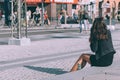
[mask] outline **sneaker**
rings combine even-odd
[[[78,70],[79,70],[83,69],[81,68],[81,64],[78,64]]]

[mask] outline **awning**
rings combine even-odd
[[[88,0],[83,0],[78,4],[83,5],[89,5],[90,3],[90,1]]]
[[[40,0],[26,0],[27,3],[40,3],[42,1]]]
[[[41,0],[26,0],[26,3],[29,4],[34,4],[41,3],[43,1]],[[51,0],[42,0],[45,2],[43,3],[49,3],[53,1]]]
[[[82,0],[82,1],[78,3],[81,5],[90,5],[91,1],[94,5],[95,4],[95,0]]]
[[[29,5],[37,5],[35,4],[41,3],[42,0],[26,0],[26,3]]]
[[[60,3],[73,4],[78,4],[79,1],[77,0],[53,0],[54,3]]]

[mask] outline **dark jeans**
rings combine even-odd
[[[46,19],[45,21],[44,19],[44,24],[47,24],[48,26],[48,19]]]
[[[80,30],[80,34],[82,31],[82,24],[84,24],[84,20],[80,20],[80,28],[79,26]]]

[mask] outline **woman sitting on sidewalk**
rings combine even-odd
[[[110,30],[107,30],[107,26],[106,25],[103,21],[103,18],[96,18],[91,29],[90,40],[89,38],[90,46],[90,47],[93,53],[94,51],[95,55],[93,54],[82,54],[79,58],[74,65],[71,70],[71,72],[74,71],[81,69],[84,67],[85,67],[85,66],[87,62],[92,66],[96,66],[103,67],[111,65],[113,61],[114,53],[115,55],[115,50],[114,50],[112,41],[111,34]]]

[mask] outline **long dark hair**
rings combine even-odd
[[[91,30],[90,39],[90,41],[96,40],[100,40],[107,39],[108,38],[107,33],[107,27],[105,23],[103,22],[103,18],[96,18],[93,23]]]

